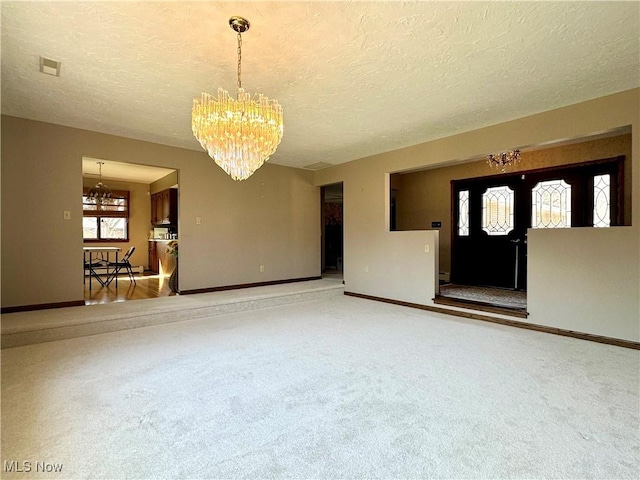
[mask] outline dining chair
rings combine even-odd
[[[113,268],[113,271],[109,275],[105,283],[108,285],[119,274],[122,269],[125,269],[128,274],[131,281],[136,285],[136,281],[134,276],[130,259],[135,250],[135,246],[131,246],[125,254],[119,261],[113,262],[108,262],[108,268]]]
[[[104,266],[103,262],[93,262],[91,258],[87,261],[85,257],[84,262],[84,268],[85,272],[89,271],[88,272],[89,276],[89,289],[91,292],[92,286],[92,278],[94,278],[101,284],[99,285],[105,286],[105,282],[101,279],[99,274],[96,272],[95,268],[99,268]],[[85,274],[85,283],[86,281],[86,273]]]

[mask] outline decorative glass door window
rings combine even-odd
[[[464,190],[459,192],[458,199],[458,236],[469,236],[469,190]]]
[[[489,235],[506,235],[514,229],[514,201],[515,195],[513,190],[507,186],[489,187],[482,196],[482,229]]]
[[[593,203],[593,227],[610,227],[611,225],[610,215],[611,209],[610,205],[611,201],[611,179],[609,174],[603,174],[594,176]]]
[[[561,179],[538,182],[531,192],[531,207],[532,217],[531,224],[532,228],[571,228],[571,186]]]

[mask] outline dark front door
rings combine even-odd
[[[521,177],[517,176],[490,178],[468,182],[458,182],[454,189],[454,198],[462,198],[469,203],[461,206],[463,216],[468,218],[468,225],[464,225],[454,233],[454,243],[452,273],[452,282],[462,284],[524,289],[526,276],[522,266],[526,261],[526,247],[525,236],[527,227],[524,215],[518,213],[523,209],[524,193]]]
[[[607,227],[622,224],[622,194],[624,156],[575,165],[549,168],[496,176],[452,181],[453,222],[452,243],[452,263],[451,282],[460,284],[479,285],[526,290],[527,256],[526,232],[528,228],[567,228],[588,226]]]

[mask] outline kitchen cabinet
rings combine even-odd
[[[157,207],[158,211],[159,223],[164,224],[170,224],[172,220],[171,217],[170,206],[169,191],[164,190],[166,191],[160,192],[160,196]]]
[[[162,274],[165,276],[169,276],[176,267],[176,257],[166,252],[166,248],[169,241],[149,241],[149,270],[157,274]]]
[[[151,195],[151,221],[152,225],[177,225],[178,208],[177,189],[168,189]]]
[[[151,221],[152,225],[156,225],[161,224],[162,214],[161,193],[156,193],[151,195]]]
[[[163,192],[157,193],[156,212],[156,224],[164,224],[168,223],[168,219],[165,215],[164,200],[166,198],[166,194]]]
[[[159,266],[156,248],[156,241],[149,241],[149,248],[148,250],[149,254],[148,267],[149,271],[155,273],[159,273]]]
[[[156,226],[158,217],[157,214],[157,208],[158,198],[157,194],[151,194],[151,210],[150,208],[151,216],[151,224]]]

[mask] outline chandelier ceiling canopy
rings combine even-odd
[[[87,200],[98,205],[103,205],[111,202],[112,198],[112,192],[102,181],[102,176],[101,169],[104,162],[96,162],[99,166],[99,182],[93,187],[89,189],[87,196]]]
[[[235,16],[230,18],[229,25],[237,34],[237,51],[238,55],[237,74],[237,98],[233,99],[225,89],[218,88],[217,97],[203,92],[200,98],[194,99],[192,113],[192,131],[202,147],[217,164],[235,180],[243,180],[249,177],[268,160],[275,151],[283,136],[283,111],[277,100],[258,94],[254,97],[242,88],[241,77],[241,58],[242,34],[248,30],[250,25],[249,20]]]
[[[499,169],[503,172],[507,169],[506,168],[516,163],[520,160],[520,150],[516,149],[496,154],[491,154],[487,156],[487,163],[492,167]]]

